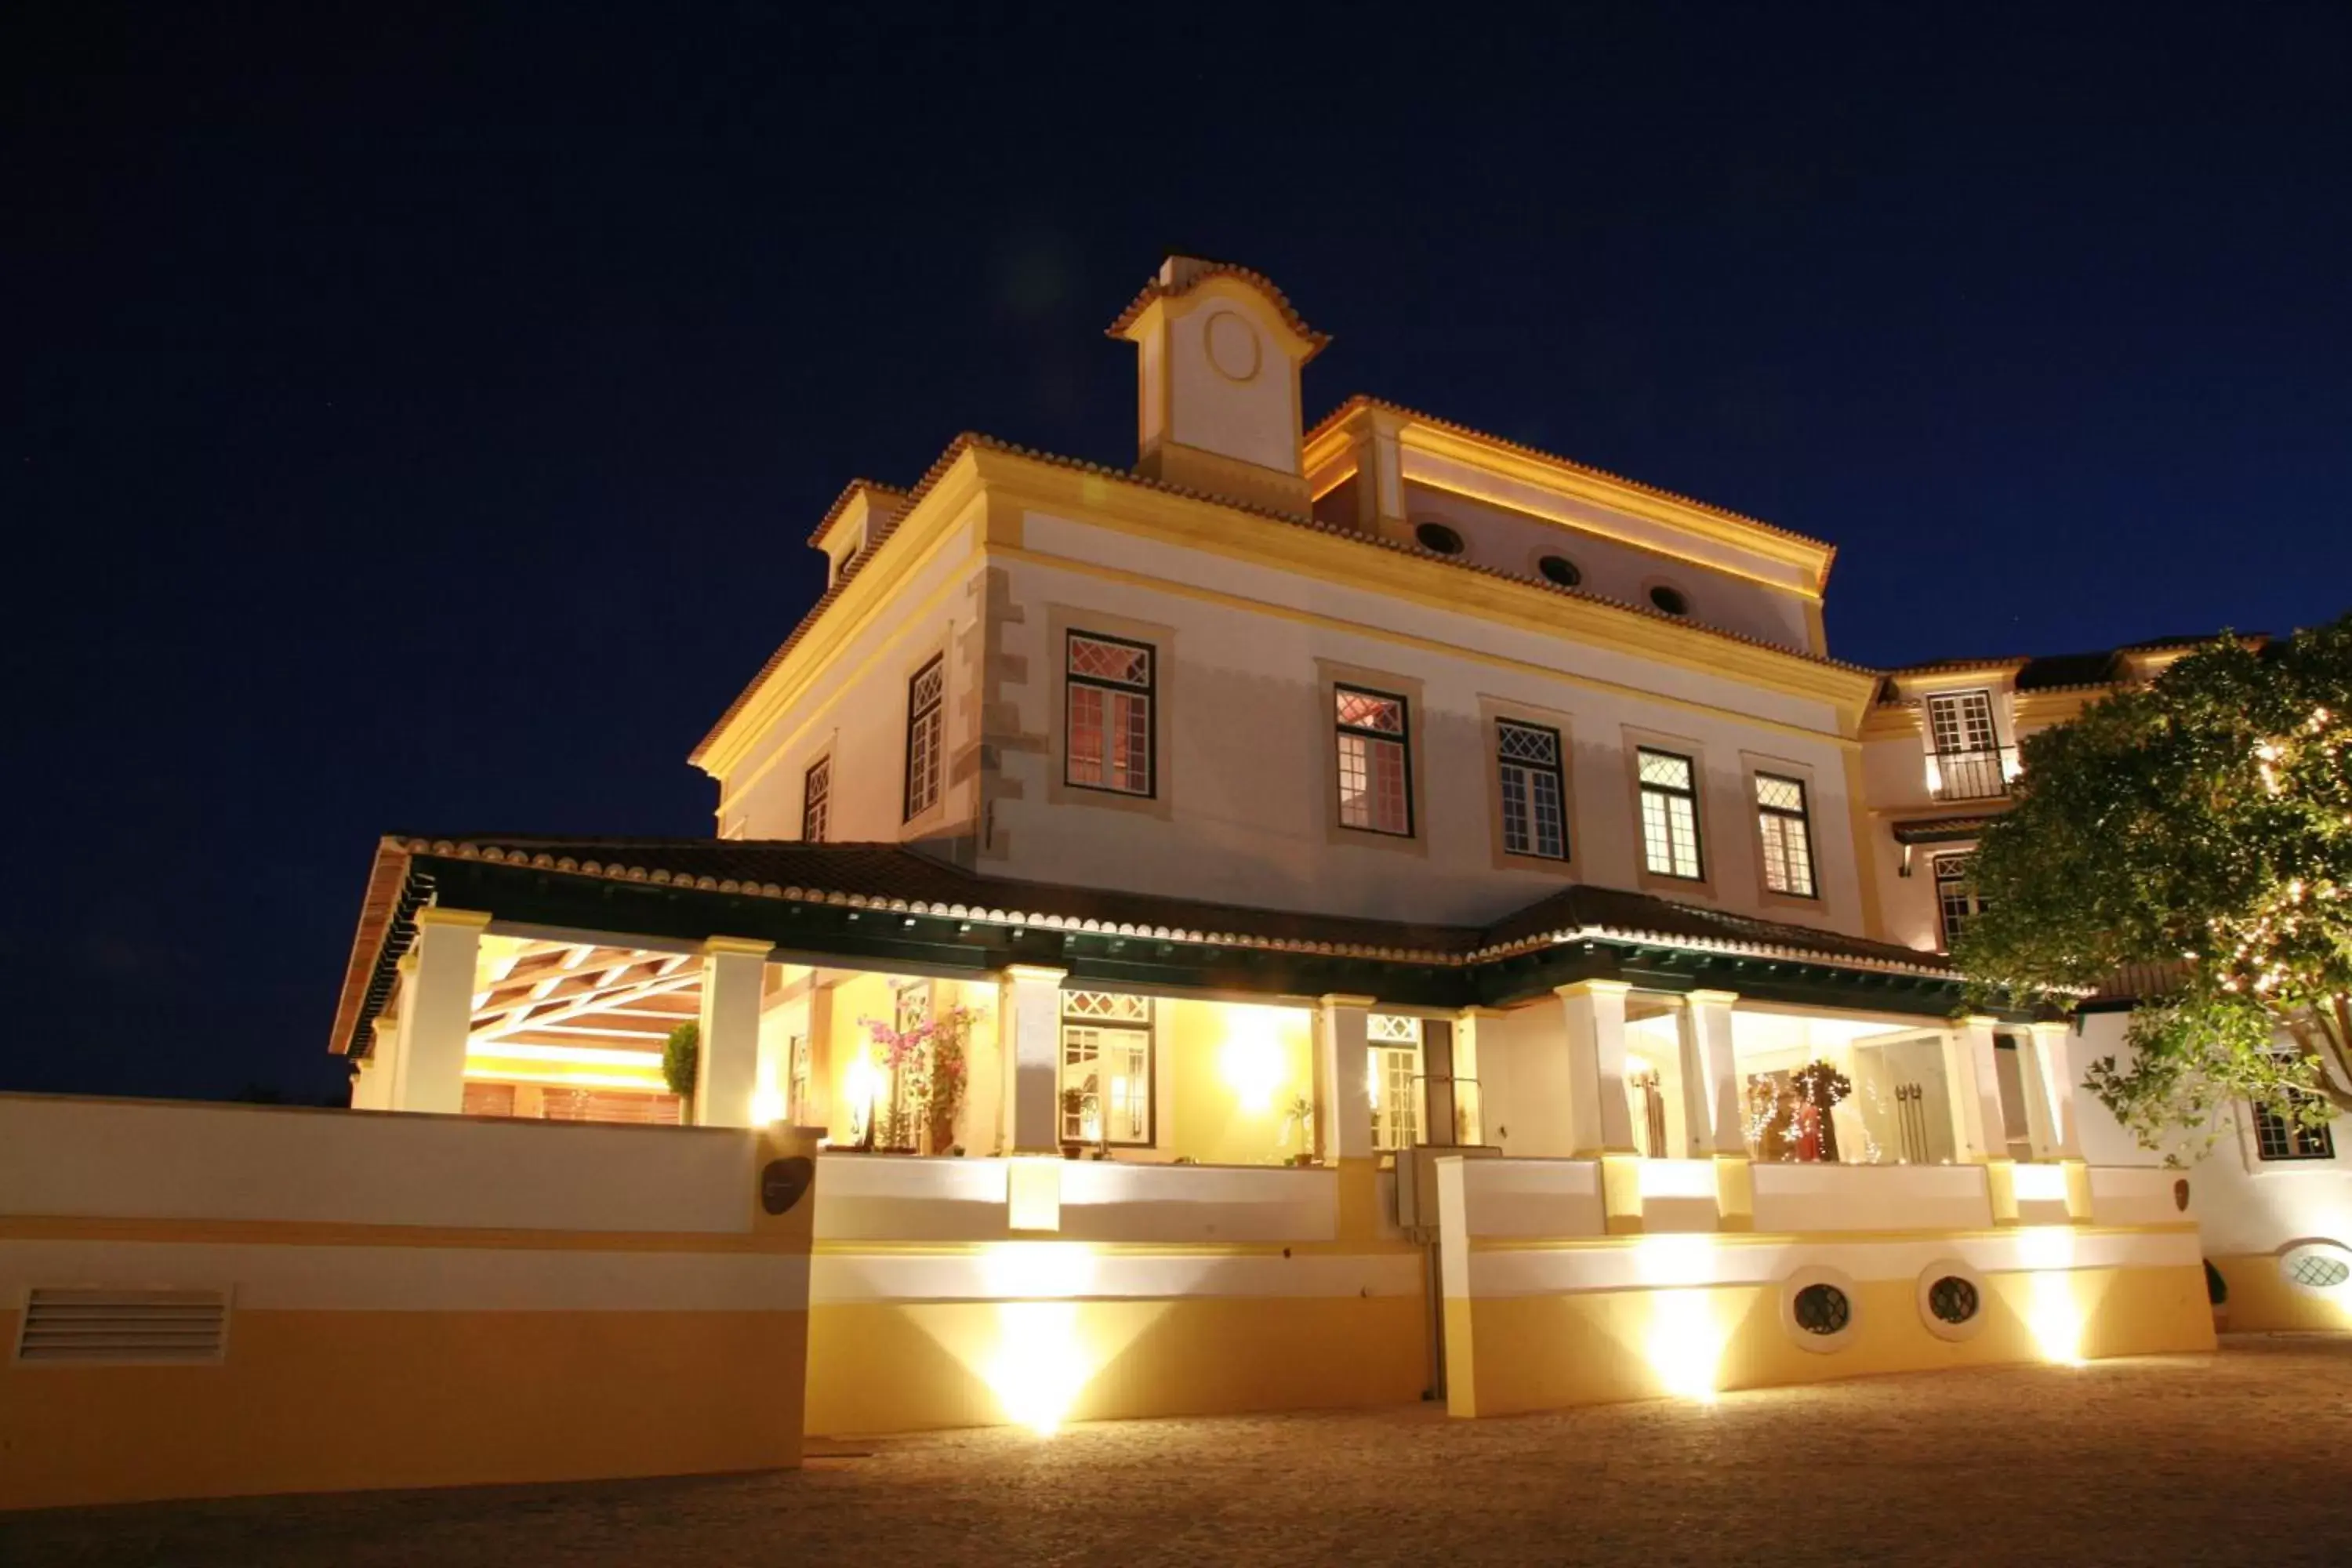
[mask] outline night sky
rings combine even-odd
[[[1117,464],[1133,459],[1133,352],[1101,331],[1171,247],[1260,268],[1336,342],[1307,374],[1309,417],[1363,390],[1794,527],[1841,546],[1827,616],[1834,653],[1864,663],[2087,647],[2225,625],[2284,632],[2352,606],[2352,9],[2339,5],[2066,8],[1547,7],[1541,33],[1453,7],[1345,8],[1288,31],[1245,6],[1169,5],[1020,25],[799,6],[106,5],[13,5],[0,29],[5,478],[9,821],[0,933],[0,1087],[176,1095],[335,1091],[326,1036],[373,842],[386,829],[709,832],[713,789],[684,756],[822,585],[804,534],[849,476],[908,484],[960,429]]]

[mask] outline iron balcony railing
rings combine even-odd
[[[2010,780],[2016,771],[2014,747],[1999,747],[1975,751],[1931,752],[1929,760],[1929,775],[1933,797],[1941,802],[2005,797],[2010,792]]]

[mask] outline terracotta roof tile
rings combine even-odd
[[[1162,284],[1156,274],[1106,330],[1106,336],[1122,339],[1127,329],[1157,300],[1181,298],[1214,278],[1230,277],[1249,283],[1266,296],[1293,331],[1307,340],[1310,346],[1301,363],[1314,358],[1331,340],[1329,335],[1309,327],[1283,292],[1265,275],[1240,265],[1179,258],[1191,262],[1175,283]]]

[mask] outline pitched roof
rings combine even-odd
[[[1286,324],[1310,345],[1300,363],[1313,359],[1331,340],[1329,334],[1310,328],[1282,291],[1265,275],[1240,265],[1171,255],[1163,269],[1171,280],[1163,282],[1160,274],[1155,274],[1106,330],[1106,336],[1123,339],[1127,329],[1157,300],[1181,298],[1211,279],[1227,276],[1253,286],[1276,306]]]

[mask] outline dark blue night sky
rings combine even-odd
[[[1264,269],[1336,343],[1307,374],[1310,416],[1362,390],[1783,523],[1841,546],[1828,614],[1833,652],[1862,662],[2081,648],[2228,625],[2284,632],[2352,605],[2352,11],[2343,7],[1528,7],[1480,26],[1470,8],[1346,9],[1287,28],[1248,8],[1177,5],[1028,23],[796,5],[122,6],[16,6],[0,28],[7,387],[9,871],[0,928],[0,1087],[169,1094],[331,1091],[326,1033],[373,840],[385,829],[709,832],[712,791],[684,754],[818,590],[807,529],[853,473],[909,483],[959,429],[1119,464],[1133,458],[1133,352],[1100,331],[1171,247]]]

